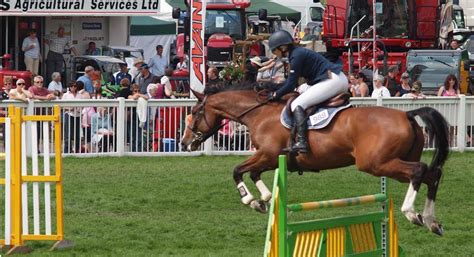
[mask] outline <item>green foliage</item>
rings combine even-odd
[[[50,242],[33,243],[35,251],[28,256],[210,256],[214,257],[261,256],[263,251],[268,215],[262,215],[241,204],[232,176],[233,167],[246,159],[245,157],[229,156],[202,157],[158,157],[154,158],[136,157],[110,158],[64,158],[64,171],[65,237],[74,241],[76,245],[73,249],[57,252],[47,252]],[[474,153],[453,153],[447,163],[436,203],[438,218],[445,226],[445,237],[438,237],[425,229],[411,224],[401,215],[400,208],[408,185],[390,180],[389,185],[395,205],[395,212],[400,234],[400,243],[408,256],[470,256],[474,254],[474,226],[471,218],[473,210],[472,191]],[[305,173],[302,177],[294,173],[289,174],[289,199],[291,203],[353,196],[374,193],[379,190],[378,178],[356,171],[354,167],[318,173]],[[377,207],[358,206],[347,209],[324,210],[304,213],[299,216],[289,216],[293,220],[360,213]],[[417,205],[419,212],[423,208],[426,186],[422,186]],[[272,186],[273,172],[267,172],[262,177],[268,186]],[[247,184],[257,197],[257,191],[250,179],[246,177]],[[431,161],[431,152],[423,156],[424,161]]]
[[[243,71],[238,63],[230,62],[229,64],[222,69],[219,73],[219,78],[230,82],[232,81],[236,81],[237,82],[242,80],[244,76],[244,71]]]

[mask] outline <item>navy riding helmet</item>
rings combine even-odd
[[[292,44],[293,42],[293,38],[291,34],[287,31],[283,30],[280,30],[275,32],[270,36],[269,41],[269,46],[272,52],[273,51],[280,46],[285,45]]]

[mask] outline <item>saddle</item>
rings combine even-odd
[[[350,97],[349,93],[342,93],[332,98],[329,99],[324,102],[311,107],[306,110],[307,117],[308,117],[307,121],[308,129],[312,130],[315,129],[321,129],[327,126],[336,115],[338,113],[342,110],[349,108],[351,105],[349,101]],[[288,100],[286,105],[281,114],[280,118],[281,124],[290,130],[293,126],[293,117],[290,106],[292,102],[296,97],[295,95]]]

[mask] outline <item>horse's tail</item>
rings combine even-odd
[[[447,122],[445,118],[436,110],[430,107],[423,107],[418,109],[406,112],[410,120],[414,120],[415,116],[419,116],[425,124],[430,138],[434,137],[435,151],[429,169],[431,171],[436,168],[441,169],[445,162],[448,156],[449,152],[449,127]]]

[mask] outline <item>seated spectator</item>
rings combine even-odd
[[[34,80],[34,84],[27,90],[31,93],[31,97],[32,99],[41,100],[52,100],[56,99],[56,96],[43,86],[44,81],[42,76],[35,76],[33,82]]]
[[[402,95],[402,97],[409,97],[417,99],[421,99],[426,98],[422,91],[422,83],[419,81],[415,81],[413,84],[409,93]]]
[[[179,57],[179,61],[177,65],[176,66],[176,70],[186,70],[188,69],[187,64],[187,62],[184,57]]]
[[[12,88],[13,82],[13,80],[11,76],[5,76],[3,80],[3,86],[0,94],[1,100],[8,100],[9,98],[9,93]]]
[[[96,43],[92,41],[90,43],[89,41],[88,47],[85,51],[84,55],[100,55],[100,49],[96,48]]]
[[[21,78],[16,81],[16,88],[9,91],[9,99],[14,100],[19,100],[25,102],[29,102],[29,99],[31,99],[31,94],[27,91],[25,89],[25,83],[24,79],[21,79]]]
[[[350,90],[352,97],[364,97],[368,96],[368,88],[367,84],[360,79],[359,74],[352,74],[350,75],[349,76],[350,86]]]
[[[440,88],[437,95],[440,96],[458,96],[460,93],[458,81],[455,75],[453,74],[451,74],[446,77],[446,78],[443,86],[441,87]]]
[[[399,87],[399,91],[401,96],[402,96],[411,92],[411,86],[409,82],[410,78],[408,73],[406,72],[404,72],[401,76],[401,83]]]
[[[378,74],[378,75],[375,76],[375,82],[374,89],[371,96],[372,98],[385,97],[391,97],[389,90],[385,87],[383,85],[384,78],[383,76]]]
[[[128,73],[128,68],[126,63],[120,63],[120,70],[115,76],[115,84],[119,86],[122,79],[127,78],[131,83],[132,79],[132,75]]]
[[[58,99],[62,97],[63,93],[63,88],[61,80],[61,74],[58,72],[53,72],[52,76],[52,80],[49,84],[48,86],[48,90],[55,95]]]
[[[174,93],[171,86],[170,78],[172,77],[173,73],[173,69],[172,69],[168,67],[165,70],[164,76],[161,79],[161,85],[165,86],[164,87],[164,97],[162,98],[175,98]]]
[[[307,26],[304,30],[304,35],[302,39],[302,41],[312,41],[317,39],[316,35],[311,34],[311,29],[308,27]]]
[[[113,142],[114,134],[114,130],[112,126],[111,119],[111,115],[107,108],[103,107],[98,107],[96,112],[91,116],[91,131],[92,135],[91,142],[93,146],[95,145],[100,152],[104,151],[106,152],[113,151],[113,149],[109,149],[110,145],[109,144]]]

